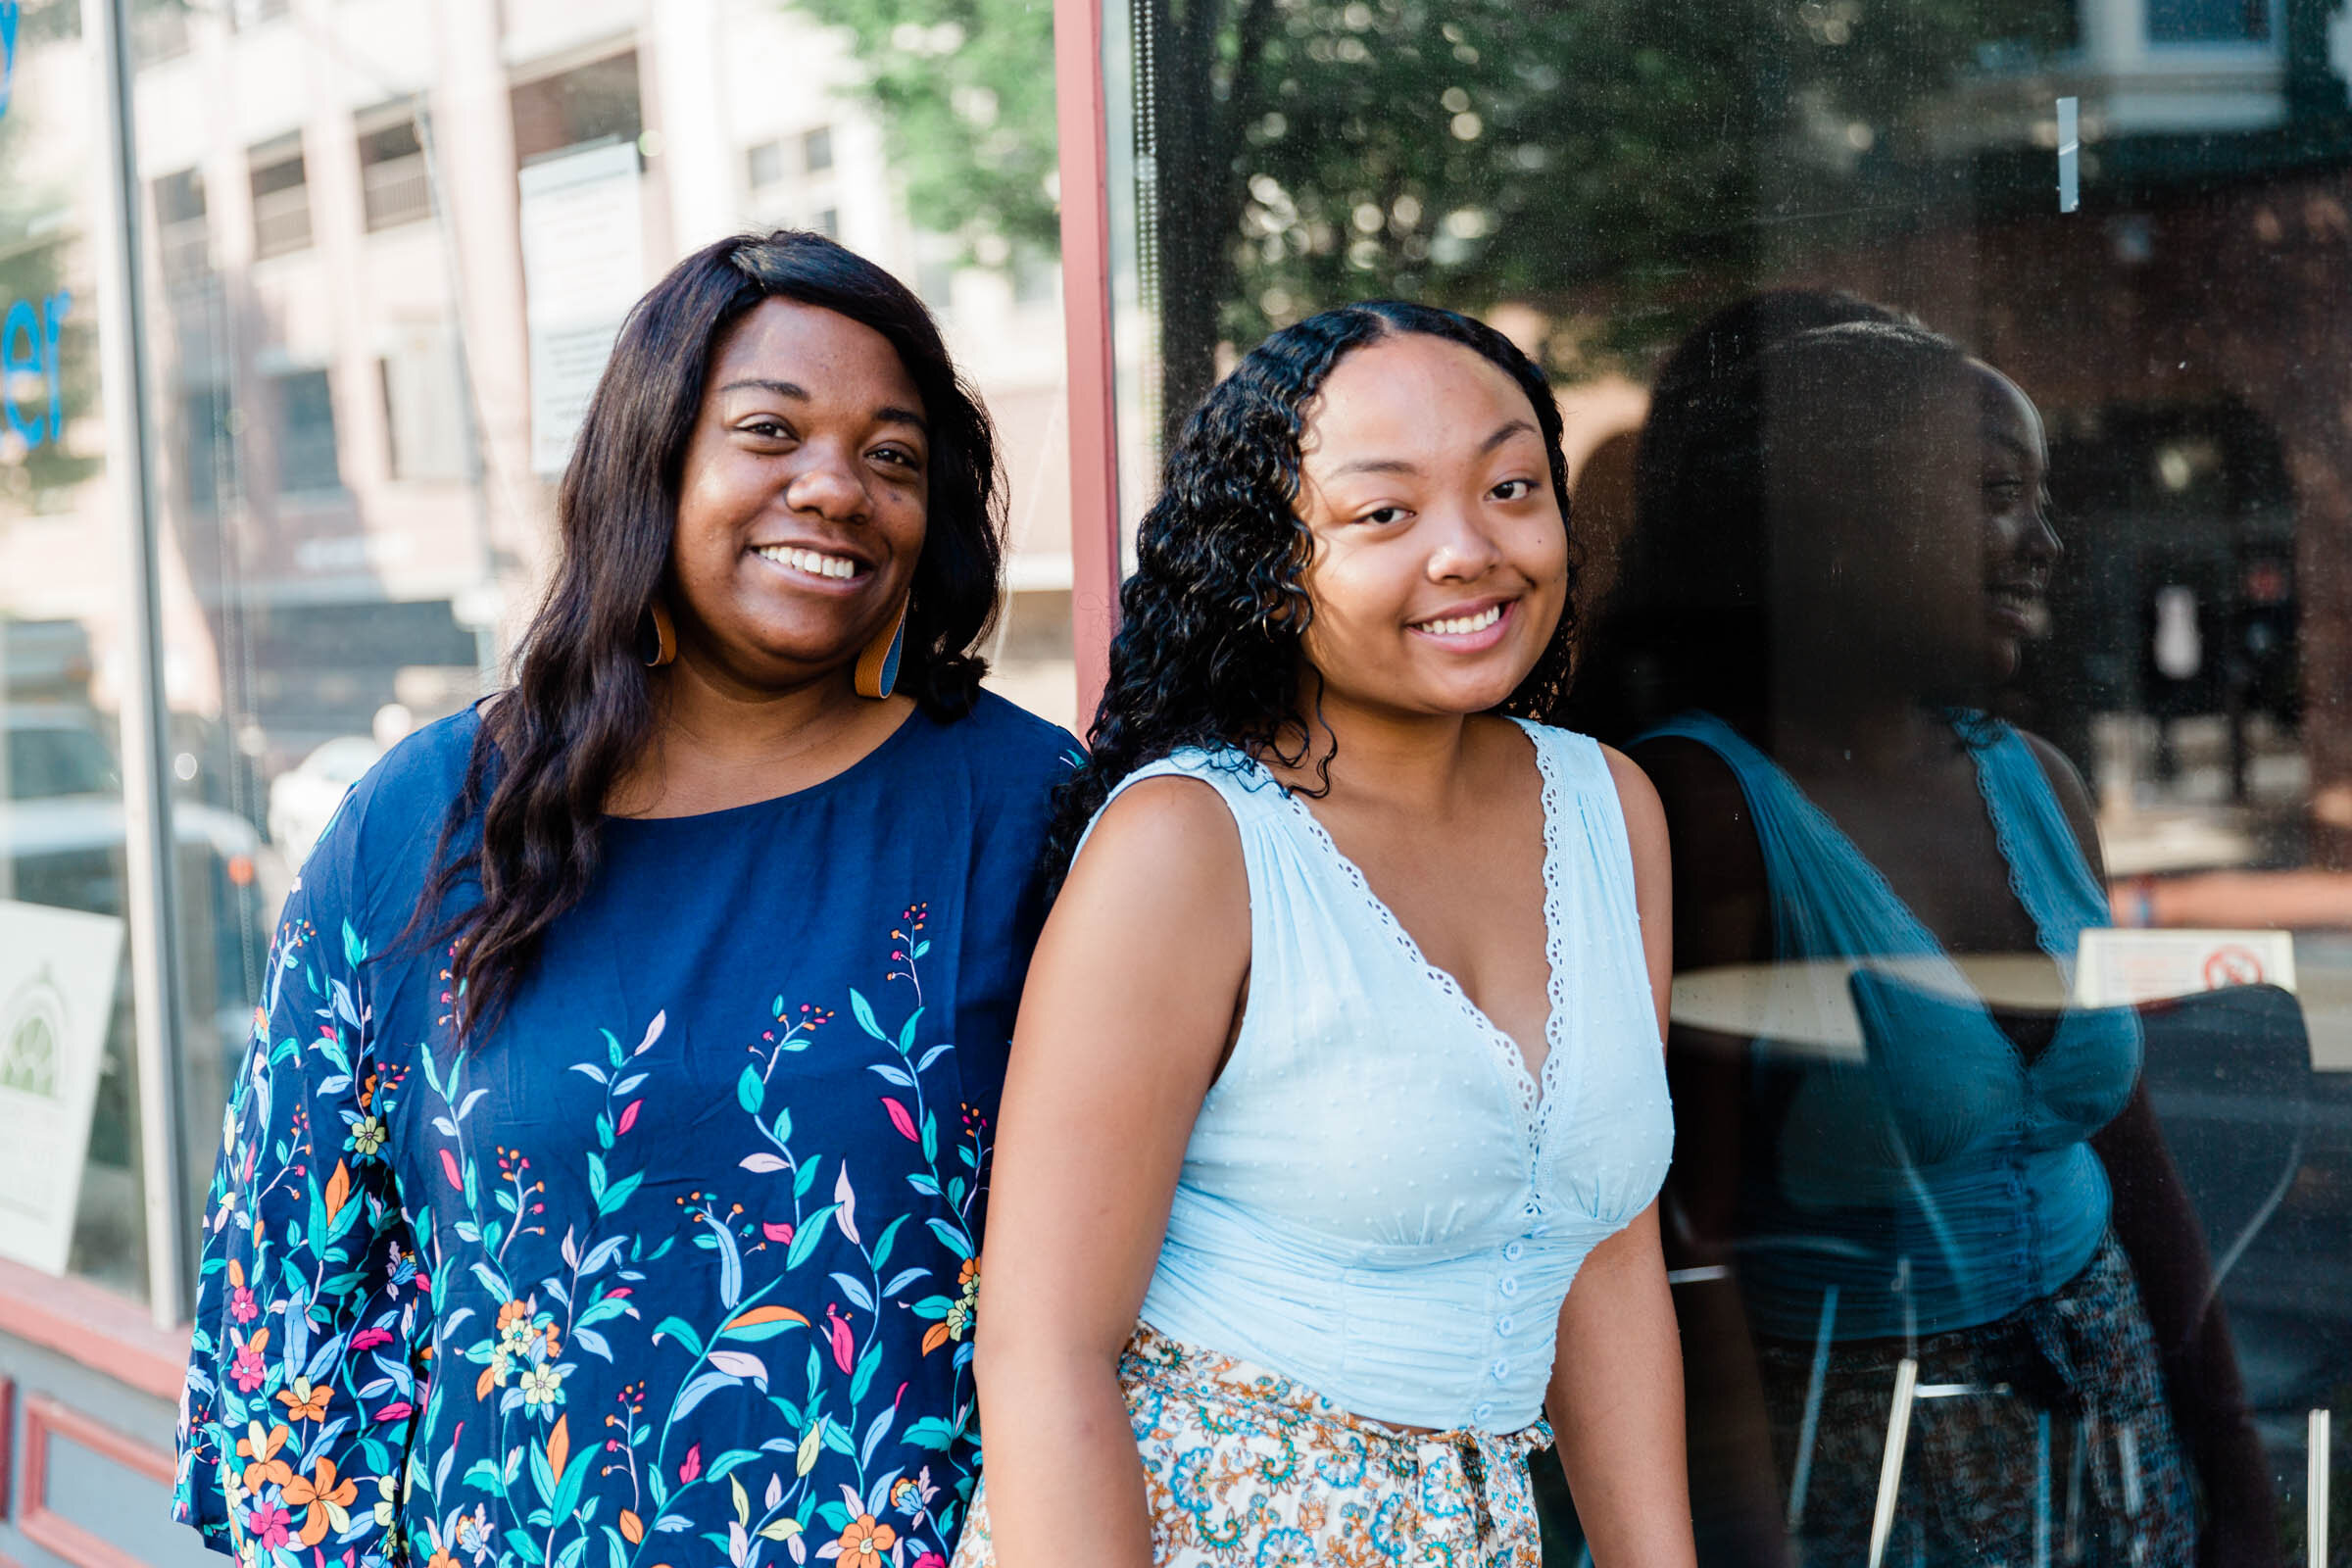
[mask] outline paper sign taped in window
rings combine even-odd
[[[2090,928],[2081,934],[2074,997],[2080,1005],[2124,1005],[2186,996],[2241,985],[2268,984],[2292,992],[2297,989],[2292,934],[2277,930],[2158,930]]]

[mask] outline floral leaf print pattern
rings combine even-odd
[[[375,1560],[392,1518],[392,1486],[420,1396],[421,1360],[409,1354],[412,1324],[427,1285],[383,1154],[386,1125],[406,1094],[407,1069],[381,1066],[368,1051],[369,1012],[350,974],[367,958],[367,944],[349,924],[328,938],[311,918],[299,883],[275,938],[250,1056],[226,1110],[222,1157],[208,1205],[193,1364],[183,1400],[179,1493],[201,1485],[214,1493],[205,1527],[251,1562],[307,1560],[335,1547]]]
[[[1068,737],[987,694],[959,720],[915,714],[865,762],[802,793],[697,818],[609,820],[591,888],[555,925],[487,1042],[460,1044],[447,952],[405,937],[481,726],[469,711],[413,735],[353,790],[287,899],[208,1200],[174,1513],[250,1568],[946,1568],[974,1485],[970,1322],[991,1128],[1021,981],[1043,906],[1035,866]]]
[[[444,1043],[415,1051],[416,1087],[375,1063],[357,970],[366,946],[346,932],[343,972],[318,960],[317,929],[293,914],[279,933],[272,991],[226,1132],[205,1265],[208,1322],[225,1322],[225,1344],[204,1337],[188,1387],[179,1511],[257,1568],[317,1568],[311,1548],[341,1546],[346,1568],[420,1557],[432,1568],[637,1568],[679,1555],[689,1534],[742,1568],[781,1555],[877,1568],[942,1568],[969,1484],[969,1322],[985,1121],[962,1109],[958,1137],[942,1147],[938,1106],[955,1089],[947,1043],[927,1039],[919,997],[925,907],[903,914],[881,997],[906,1001],[893,1027],[859,989],[846,995],[865,1047],[846,1046],[887,1093],[866,1097],[877,1131],[906,1150],[905,1201],[866,1183],[858,1161],[796,1136],[792,1106],[777,1102],[793,1057],[827,1049],[838,1008],[775,999],[772,1024],[748,1051],[730,1103],[750,1151],[654,1211],[645,1132],[667,1089],[666,1014],[658,1011],[630,1047],[611,1028],[563,1076],[584,1081],[587,1133],[534,1152],[483,1122],[501,1098],[474,1058]],[[907,1383],[883,1379],[892,1324],[918,1323],[922,1355],[950,1351],[958,1396],[945,1413],[907,1414]],[[420,1194],[382,1164],[386,1120],[399,1100],[430,1130]],[[697,1252],[712,1284],[703,1312],[648,1318],[664,1273]],[[581,1204],[551,1207],[549,1160],[574,1158]],[[575,1396],[589,1364],[637,1373],[593,1404]],[[418,1270],[414,1235],[447,1233],[458,1256]],[[702,1436],[722,1404],[740,1441]],[[952,1296],[939,1287],[943,1261],[960,1266]],[[902,1245],[917,1216],[922,1250]],[[880,1224],[862,1233],[859,1200]]]

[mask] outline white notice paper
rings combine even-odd
[[[121,918],[0,900],[0,1254],[58,1276],[66,1273],[123,935]]]
[[[2235,985],[2270,984],[2292,992],[2297,989],[2292,933],[2275,930],[2123,929],[2093,927],[2081,934],[2076,980],[2076,1003],[2084,1006],[2126,1005],[2192,995]]]
[[[535,471],[549,475],[562,471],[623,318],[647,286],[638,151],[634,143],[619,142],[549,159],[519,171],[519,224],[525,286],[531,394],[532,466]]]

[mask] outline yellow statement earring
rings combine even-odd
[[[676,659],[677,642],[674,624],[667,609],[657,599],[650,605],[647,612],[651,622],[653,652],[643,660],[646,666],[657,668],[667,664]]]
[[[903,601],[897,614],[862,650],[855,666],[854,685],[858,696],[873,700],[887,699],[895,689],[900,669],[909,602]]]

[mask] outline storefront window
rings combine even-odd
[[[99,108],[90,101],[91,65],[74,3],[27,5],[0,36],[0,1258],[138,1293],[145,1283],[136,1059],[126,921],[131,893],[120,735],[137,686],[128,677],[129,568],[99,386],[100,293],[94,238],[104,222]]]
[[[1106,29],[1124,514],[1150,501],[1152,452],[1241,351],[1326,306],[1391,295],[1476,313],[1546,370],[1565,415],[1582,562],[1578,685],[1557,717],[1633,751],[1665,796],[1679,869],[1673,1068],[1682,1150],[1664,1209],[1684,1332],[1701,1556],[1714,1560],[2113,1562],[2296,1554],[2335,1463],[2323,1419],[2352,1383],[2352,1328],[2339,1284],[2349,1151],[2333,1128],[2352,1091],[2352,599],[2344,288],[2352,175],[2341,20],[2287,6],[2089,0],[1544,6],[1136,0]],[[1574,1560],[1573,1512],[1555,1487],[1556,1544]]]

